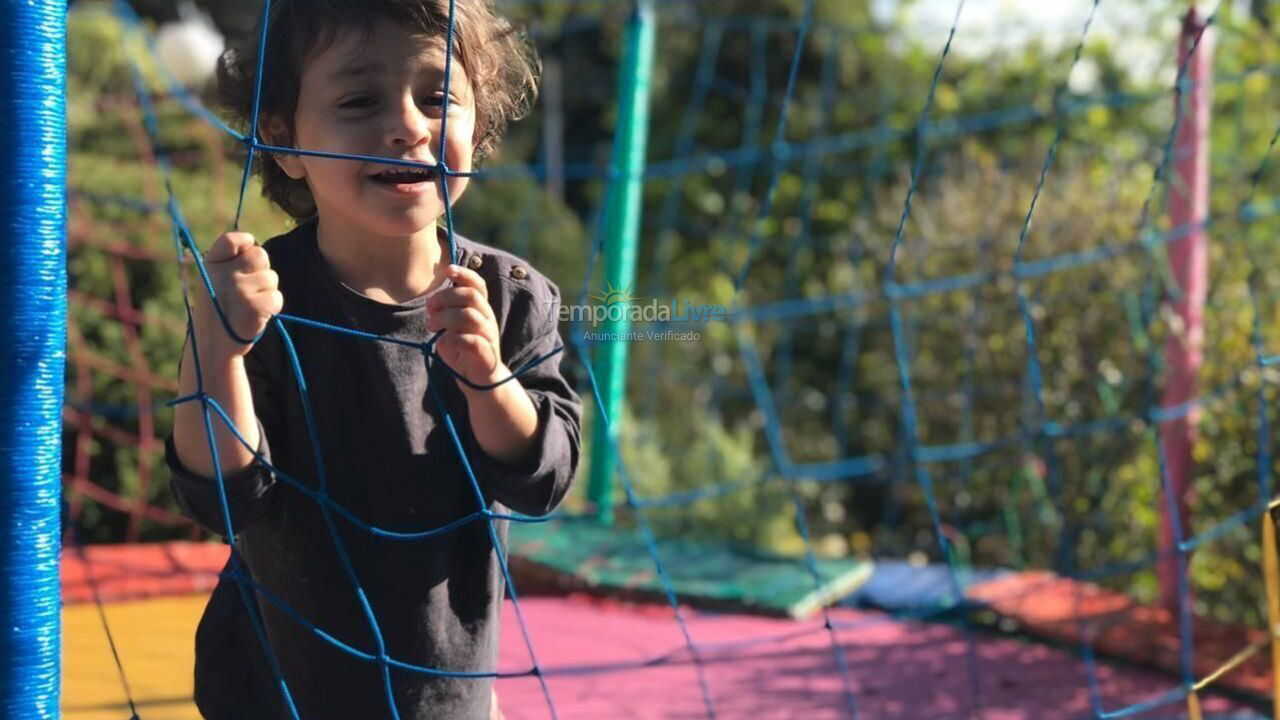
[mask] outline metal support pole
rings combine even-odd
[[[654,56],[655,20],[650,0],[639,0],[627,23],[623,59],[620,71],[619,115],[615,134],[606,222],[607,234],[604,252],[606,285],[609,290],[627,292],[633,287],[641,216],[643,178],[648,133],[650,88]],[[613,431],[598,419],[594,422],[588,494],[595,506],[598,519],[606,525],[613,521],[613,478],[617,462],[615,450],[616,428],[621,421],[625,403],[630,302],[623,300],[609,304],[609,316],[600,329],[609,340],[602,343],[597,350],[595,371],[603,401]]]
[[[1208,257],[1206,224],[1209,207],[1209,144],[1212,68],[1212,48],[1208,34],[1201,38],[1189,60],[1187,55],[1196,38],[1205,32],[1205,22],[1193,6],[1185,17],[1179,43],[1179,67],[1187,65],[1175,101],[1181,116],[1174,147],[1175,173],[1171,181],[1168,199],[1172,240],[1168,246],[1171,271],[1177,286],[1171,305],[1180,322],[1166,342],[1165,355],[1167,377],[1161,407],[1172,408],[1197,398],[1197,375],[1203,360],[1203,310],[1207,293]],[[1162,425],[1161,434],[1168,479],[1178,517],[1172,518],[1168,501],[1163,503],[1158,570],[1162,606],[1177,614],[1183,594],[1180,587],[1178,536],[1185,538],[1191,535],[1189,525],[1190,479],[1198,413],[1195,409]]]

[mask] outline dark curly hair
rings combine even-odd
[[[339,29],[358,29],[371,36],[376,19],[386,19],[431,37],[447,36],[450,0],[273,0],[267,22],[266,54],[259,110],[259,130],[271,119],[282,122],[292,136],[294,121],[304,62],[333,43]],[[464,66],[472,84],[476,115],[475,152],[478,161],[495,149],[508,123],[526,115],[536,98],[540,63],[530,43],[494,10],[489,0],[455,0],[454,58]],[[217,69],[217,98],[238,126],[247,133],[251,122],[261,26],[240,46],[231,48],[220,58]],[[305,181],[292,179],[265,153],[255,153],[253,171],[262,178],[264,195],[296,219],[306,219],[316,214],[315,202]]]

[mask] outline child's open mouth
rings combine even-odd
[[[433,182],[437,179],[438,173],[434,170],[430,170],[414,168],[398,168],[377,173],[370,176],[373,181],[382,184],[392,186],[402,186]]]

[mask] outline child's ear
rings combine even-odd
[[[279,147],[294,147],[290,132],[283,122],[274,117],[263,117],[260,123],[259,135],[263,143]],[[291,178],[296,180],[305,178],[305,169],[297,155],[281,153],[273,153],[272,158],[281,169]]]

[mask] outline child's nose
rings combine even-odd
[[[431,135],[430,120],[414,99],[410,96],[405,98],[399,103],[390,120],[386,139],[390,146],[407,146],[411,147],[430,140]]]

